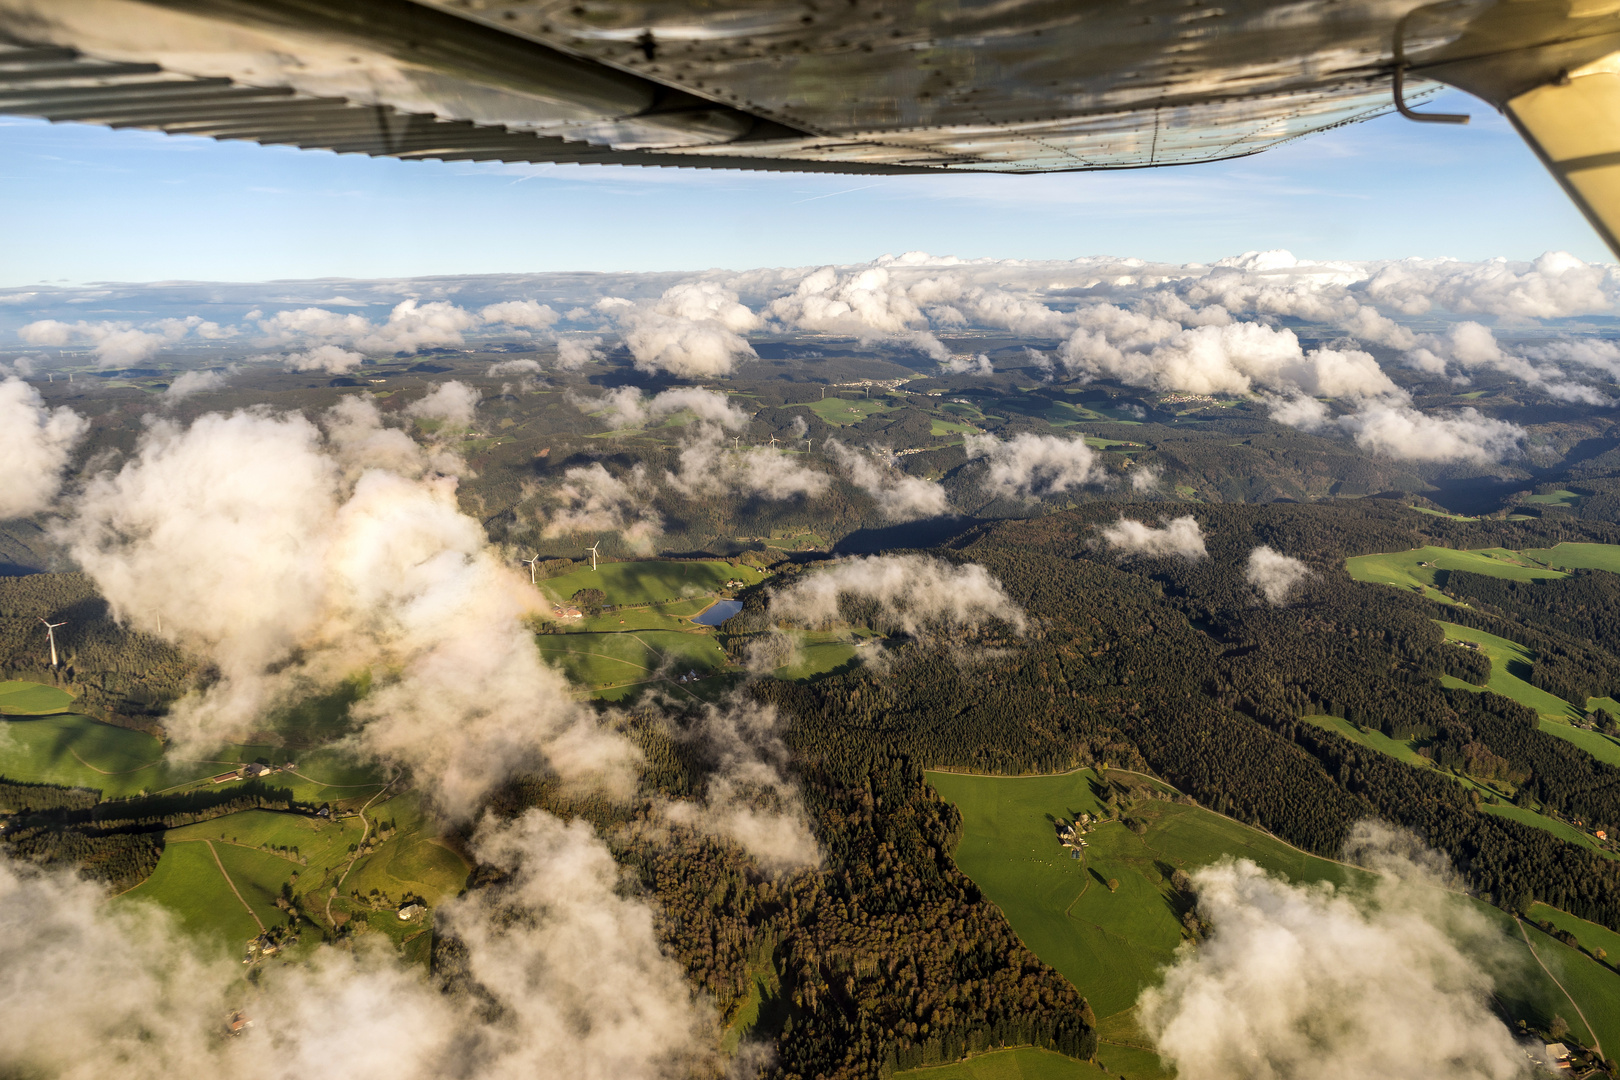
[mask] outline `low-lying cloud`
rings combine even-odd
[[[957,564],[921,555],[885,555],[851,558],[805,573],[796,581],[772,594],[768,612],[770,619],[819,628],[840,621],[841,599],[847,597],[876,603],[882,621],[907,634],[917,635],[931,625],[976,626],[992,621],[1001,621],[1022,632],[1027,618],[996,578],[978,564]]]
[[[1245,860],[1228,859],[1193,873],[1200,913],[1214,929],[1198,947],[1184,946],[1158,986],[1144,992],[1138,1005],[1142,1024],[1163,1058],[1182,1080],[1229,1080],[1233,1077],[1320,1077],[1326,1080],[1382,1080],[1393,1077],[1426,1077],[1444,1080],[1519,1080],[1531,1074],[1525,1053],[1491,1009],[1492,980],[1470,953],[1502,946],[1501,934],[1459,897],[1443,890],[1428,858],[1412,858],[1411,843],[1379,827],[1362,825],[1354,844],[1379,873],[1368,887],[1292,884]]]
[[[18,976],[0,980],[0,1007],[7,1017],[8,1037],[0,1042],[0,1070],[9,1075],[122,1076],[134,1080],[223,1075],[259,1080],[338,1072],[358,1080],[427,1080],[554,1075],[593,1080],[674,1080],[714,1058],[712,1013],[692,996],[680,967],[660,953],[651,910],[619,889],[619,867],[588,827],[532,810],[512,822],[484,821],[471,842],[476,858],[504,874],[503,882],[442,903],[437,931],[454,935],[464,948],[463,973],[479,994],[445,994],[435,981],[403,966],[388,948],[320,946],[301,964],[265,966],[248,998],[238,963],[198,946],[163,911],[140,901],[109,905],[98,888],[65,872],[42,872],[0,858],[0,970]],[[254,1023],[234,1039],[223,1036],[229,1012],[246,1007]]]
[[[991,434],[969,435],[964,439],[964,449],[969,459],[984,458],[988,467],[980,485],[989,496],[1030,501],[1102,482],[1107,474],[1083,439],[1024,432],[1004,441]]]
[[[38,391],[22,379],[14,376],[0,380],[0,459],[6,463],[0,470],[0,519],[23,517],[48,509],[59,490],[63,472],[75,447],[89,429],[88,421],[66,406],[49,409]]]
[[[1138,554],[1154,556],[1177,556],[1194,561],[1208,556],[1203,534],[1196,519],[1188,515],[1172,519],[1158,529],[1144,523],[1124,518],[1102,530],[1103,539],[1112,548],[1125,554]]]
[[[903,522],[939,516],[950,512],[946,492],[939,483],[920,477],[910,476],[900,471],[893,456],[869,452],[847,446],[836,439],[828,439],[825,444],[827,452],[844,471],[849,480],[873,499],[881,516],[888,521]]]
[[[1286,604],[1293,590],[1311,574],[1308,566],[1300,560],[1281,554],[1266,544],[1252,549],[1245,566],[1245,580],[1262,594],[1267,602],[1275,606]]]

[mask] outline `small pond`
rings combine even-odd
[[[692,619],[695,623],[707,626],[717,626],[741,611],[743,606],[742,601],[732,600],[719,600]]]

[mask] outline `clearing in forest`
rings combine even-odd
[[[733,565],[721,560],[705,561],[642,560],[627,562],[600,562],[594,572],[588,564],[560,576],[541,579],[540,589],[554,602],[567,602],[577,591],[594,588],[605,592],[607,605],[639,605],[709,595],[722,589],[727,580],[739,580],[751,586],[765,577],[758,569],[744,565]]]
[[[23,680],[0,681],[0,714],[13,715],[45,715],[65,712],[71,707],[73,695],[57,687]]]
[[[1066,977],[1087,997],[1099,1019],[1100,1057],[1112,1073],[1147,1078],[1164,1073],[1143,1067],[1152,1056],[1132,1012],[1141,989],[1156,982],[1184,936],[1179,918],[1187,903],[1169,883],[1175,869],[1191,872],[1228,856],[1248,859],[1295,882],[1363,880],[1363,872],[1297,850],[1267,834],[1197,806],[1143,797],[1122,804],[1124,817],[1145,826],[1140,834],[1116,819],[1097,826],[1088,835],[1084,858],[1076,861],[1057,841],[1055,821],[1103,810],[1104,786],[1092,770],[1054,776],[990,777],[930,772],[927,780],[962,813],[962,838],[954,857],[958,865],[1003,912],[1024,944]],[[1512,978],[1498,982],[1497,994],[1509,1015],[1540,1023],[1563,1014],[1577,1039],[1589,1036],[1561,991],[1534,963],[1506,914],[1477,902],[1475,907],[1502,927],[1503,955],[1511,958]],[[1613,983],[1564,982],[1591,1018],[1620,987],[1620,975],[1608,973]],[[1558,941],[1536,940],[1537,954],[1556,972],[1584,958]],[[1124,1048],[1139,1056],[1130,1066],[1111,1057]],[[1109,777],[1133,776],[1111,770]]]
[[[1346,559],[1346,569],[1356,581],[1384,584],[1419,592],[1440,603],[1453,604],[1457,602],[1439,592],[1442,571],[1460,570],[1494,577],[1525,581],[1558,579],[1567,575],[1521,557],[1520,553],[1499,548],[1471,550],[1459,550],[1429,546],[1399,552],[1372,554]]]

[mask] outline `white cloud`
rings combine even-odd
[[[703,754],[712,759],[699,802],[670,802],[665,810],[672,821],[732,840],[749,853],[770,873],[818,867],[823,859],[798,788],[788,777],[789,752],[780,737],[778,718],[774,707],[734,700],[723,707],[707,704],[691,734]]]
[[[483,307],[479,313],[484,322],[490,324],[501,324],[532,329],[547,329],[559,322],[560,316],[551,307],[532,300],[500,302]]]
[[[356,944],[352,951],[318,945],[303,963],[264,966],[250,993],[244,990],[241,965],[201,948],[160,909],[142,902],[109,905],[96,885],[0,860],[0,970],[28,975],[0,981],[0,1007],[7,1019],[8,1038],[0,1041],[0,1070],[7,1074],[77,1077],[115,1075],[143,1080],[177,1076],[229,1076],[252,1080],[338,1073],[356,1080],[424,1080],[455,1075],[498,1077],[553,1075],[592,1080],[661,1080],[702,1070],[713,1056],[714,1014],[693,999],[680,967],[661,953],[650,908],[621,892],[615,861],[587,827],[532,810],[508,824],[483,823],[471,842],[477,860],[504,872],[503,882],[443,902],[439,926],[463,944],[466,975],[481,989],[480,995],[452,995],[398,962],[391,949]],[[246,1007],[253,1025],[233,1039],[221,1032],[230,1010]]]
[[[689,426],[690,434],[683,440],[678,458],[679,470],[666,473],[666,482],[684,495],[695,497],[731,494],[777,501],[821,496],[829,489],[831,481],[827,474],[802,466],[798,457],[777,449],[759,446],[741,447],[733,439],[730,447],[723,429],[713,423],[699,422]]]
[[[650,372],[666,371],[679,376],[697,378],[728,374],[740,360],[756,356],[752,347],[741,335],[761,325],[758,316],[739,302],[737,294],[709,280],[672,285],[656,302],[639,304],[614,297],[596,305],[624,327],[624,339],[638,369]]]
[[[23,380],[14,376],[0,380],[0,462],[0,519],[18,518],[48,509],[61,484],[61,476],[74,448],[88,430],[88,421],[66,406],[49,409],[38,391]]]
[[[1106,475],[1091,450],[1080,437],[1072,439],[1053,435],[1038,435],[1025,432],[1004,442],[992,435],[968,435],[963,442],[968,459],[985,458],[989,466],[981,485],[990,496],[1030,500],[1069,491],[1085,485],[1101,483]]]
[[[595,399],[570,392],[565,399],[581,411],[598,413],[611,430],[642,427],[685,413],[698,420],[718,424],[728,429],[739,430],[747,427],[750,417],[724,394],[702,388],[682,387],[669,389],[647,398],[637,387],[619,387]]]
[[[845,472],[851,482],[872,497],[881,515],[887,520],[901,522],[939,516],[950,512],[946,492],[939,483],[919,477],[909,476],[899,470],[893,455],[869,454],[845,445],[837,439],[828,439],[825,444],[827,451]]]
[[[1154,528],[1144,523],[1124,518],[1103,529],[1102,536],[1109,546],[1128,554],[1141,554],[1153,556],[1178,556],[1195,561],[1207,556],[1205,540],[1197,521],[1192,516],[1182,516],[1173,519],[1160,528]]]
[[[293,371],[323,371],[334,374],[346,373],[361,365],[364,359],[363,354],[332,344],[312,346],[306,351],[290,353],[285,358],[287,369]]]
[[[163,393],[165,403],[176,403],[198,393],[209,392],[225,387],[236,372],[235,367],[224,370],[193,370],[184,372],[173,379]]]
[[[632,551],[647,553],[662,530],[662,520],[651,504],[652,488],[643,465],[638,463],[622,479],[613,476],[599,463],[567,469],[561,483],[546,496],[558,506],[545,520],[541,535],[552,538],[579,533],[607,533],[619,535]]]
[[[231,336],[236,332],[195,316],[182,318],[166,318],[145,323],[138,327],[129,322],[113,321],[67,323],[50,319],[35,321],[21,327],[17,332],[23,340],[32,344],[59,347],[75,344],[89,344],[101,367],[121,367],[135,365],[151,359],[164,347],[178,342],[191,333],[205,340],[215,340]]]
[[[1200,912],[1214,930],[1198,948],[1182,947],[1160,986],[1144,991],[1139,1006],[1140,1021],[1164,1060],[1182,1080],[1228,1080],[1232,1077],[1320,1077],[1326,1080],[1380,1080],[1420,1076],[1442,1080],[1521,1080],[1531,1073],[1525,1054],[1491,1008],[1492,981],[1472,952],[1501,949],[1501,934],[1462,899],[1445,891],[1429,869],[1392,848],[1390,840],[1364,825],[1357,831],[1364,848],[1379,848],[1372,861],[1381,874],[1369,888],[1290,884],[1246,860],[1227,859],[1193,874]]]
[[[1295,587],[1310,575],[1310,570],[1303,561],[1281,554],[1266,544],[1253,548],[1245,565],[1245,580],[1262,593],[1268,603],[1277,606],[1285,604]]]
[[[604,355],[600,348],[603,340],[599,337],[586,337],[584,338],[561,338],[557,344],[557,368],[567,371],[577,371],[586,363],[593,360],[601,359]]]
[[[994,367],[986,354],[980,353],[973,355],[952,355],[940,365],[942,372],[948,374],[969,374],[981,376],[989,376],[994,374]]]
[[[1478,465],[1494,464],[1519,453],[1520,444],[1527,434],[1524,429],[1509,422],[1486,417],[1469,407],[1444,416],[1429,415],[1408,407],[1381,405],[1369,405],[1355,413],[1339,418],[1339,424],[1366,450],[1398,459],[1432,462],[1460,462]]]
[[[825,568],[810,570],[793,583],[773,593],[768,611],[770,618],[818,627],[839,621],[840,597],[848,595],[876,602],[886,621],[913,636],[934,623],[971,626],[998,619],[1021,631],[1027,623],[1023,612],[1008,596],[999,581],[978,564],[953,564],[936,558],[914,555],[888,555],[845,559]]]
[[[457,380],[450,380],[440,384],[427,394],[407,407],[405,411],[408,415],[440,421],[453,427],[466,428],[473,425],[476,408],[482,396],[479,390]]]
[[[572,701],[565,678],[539,658],[524,620],[539,604],[527,581],[489,548],[481,524],[459,511],[454,479],[425,471],[429,457],[387,437],[368,402],[355,398],[334,420],[331,443],[303,417],[251,412],[205,415],[186,429],[162,420],[151,425],[123,469],[93,479],[59,534],[121,617],[147,633],[161,633],[214,663],[219,681],[179,701],[166,723],[178,743],[209,746],[243,736],[278,702],[371,670],[374,689],[352,712],[360,727],[353,743],[363,755],[407,766],[447,815],[468,816],[486,792],[514,770],[545,764],[574,780],[622,787],[634,750]]]

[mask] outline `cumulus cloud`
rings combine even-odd
[[[357,416],[376,407],[358,397],[335,418],[330,442],[306,418],[257,412],[204,415],[187,429],[163,420],[152,424],[123,468],[92,479],[59,534],[121,618],[147,633],[159,633],[213,662],[219,680],[179,701],[166,724],[178,743],[206,747],[252,732],[270,707],[370,670],[374,689],[352,710],[359,727],[352,745],[366,756],[408,766],[446,814],[465,817],[491,787],[516,770],[548,766],[566,778],[622,789],[635,751],[572,702],[564,676],[540,660],[524,621],[539,605],[529,584],[488,547],[482,527],[457,506],[454,477],[436,474],[427,455],[383,437],[380,423]]]
[[[941,371],[946,374],[967,374],[983,376],[994,375],[994,368],[988,356],[983,353],[968,355],[952,355],[941,364]]]
[[[587,337],[583,338],[563,338],[557,342],[557,368],[566,371],[577,371],[586,363],[594,360],[601,359],[604,355],[600,348],[603,340],[599,337]]]
[[[166,346],[176,344],[189,335],[206,340],[215,340],[231,336],[236,332],[197,316],[166,318],[135,325],[125,321],[75,322],[71,324],[52,319],[38,320],[20,328],[18,334],[27,343],[49,346],[90,345],[101,367],[122,367],[141,363],[151,359]]]
[[[492,377],[503,375],[537,375],[541,372],[542,368],[539,362],[531,358],[521,358],[497,362],[490,365],[486,372],[487,376]]]
[[[914,555],[885,555],[842,560],[829,567],[808,572],[792,584],[773,593],[768,611],[769,618],[817,627],[839,621],[841,600],[846,597],[875,603],[884,622],[913,636],[933,624],[973,626],[997,619],[1022,632],[1027,622],[1023,612],[1008,596],[999,581],[978,564],[953,564],[936,558]]]
[[[334,374],[340,374],[353,370],[364,362],[364,354],[332,344],[316,345],[304,351],[289,353],[285,359],[287,369],[293,371],[323,371]]]
[[[172,380],[162,394],[166,403],[176,403],[195,394],[223,389],[237,370],[233,367],[223,370],[195,370],[183,372]]]
[[[503,324],[509,326],[543,330],[555,325],[561,317],[549,306],[532,300],[500,302],[483,307],[479,314],[486,324]]]
[[[1121,517],[1114,525],[1103,528],[1102,535],[1109,546],[1126,554],[1140,554],[1154,556],[1179,556],[1193,561],[1208,556],[1204,537],[1197,521],[1189,515],[1172,519],[1159,529],[1146,524]]]
[[[0,471],[0,519],[22,517],[42,511],[51,504],[61,483],[61,475],[73,450],[89,428],[88,421],[66,406],[48,409],[40,392],[23,380],[14,376],[0,380],[0,459],[6,463]]]
[[[408,415],[438,421],[453,427],[466,428],[474,423],[476,407],[482,396],[479,390],[457,380],[451,380],[440,384],[422,398],[413,403],[405,410]]]
[[[826,493],[831,482],[827,474],[811,469],[800,463],[798,457],[774,448],[758,446],[741,447],[734,438],[730,447],[723,428],[711,423],[698,421],[683,441],[678,457],[679,470],[665,473],[666,483],[688,497],[717,496],[730,494],[776,501],[817,497]]]
[[[760,326],[760,317],[739,301],[736,293],[712,281],[696,281],[671,286],[655,303],[638,303],[611,297],[596,305],[623,327],[623,337],[638,369],[650,372],[666,371],[679,376],[698,378],[728,374],[740,360],[756,356],[743,334]]]
[[[551,538],[578,533],[616,533],[634,552],[649,553],[662,529],[662,518],[651,506],[652,487],[643,465],[637,464],[622,478],[612,476],[601,463],[567,469],[562,482],[546,496],[558,506],[546,518],[541,535]]]
[[[1139,1005],[1140,1021],[1168,1065],[1184,1080],[1227,1080],[1231,1077],[1322,1077],[1328,1080],[1421,1076],[1457,1080],[1519,1080],[1530,1074],[1526,1055],[1491,1009],[1492,980],[1475,957],[1502,948],[1501,934],[1461,899],[1441,889],[1429,858],[1412,858],[1409,844],[1377,827],[1359,826],[1354,843],[1381,873],[1365,888],[1291,884],[1246,860],[1225,860],[1193,874],[1200,912],[1214,930],[1199,947],[1184,946],[1158,986],[1143,992]]]
[[[635,387],[619,387],[596,399],[570,392],[565,399],[581,411],[599,413],[610,429],[640,428],[683,413],[734,430],[746,429],[750,417],[722,393],[695,387],[673,388],[648,397]]]
[[[799,789],[788,777],[789,752],[780,738],[778,716],[773,706],[734,700],[723,706],[707,705],[689,736],[697,742],[700,753],[710,760],[701,800],[670,803],[665,810],[672,821],[729,839],[751,854],[766,871],[779,872],[820,866],[822,853],[812,833]]]
[[[1106,475],[1092,450],[1079,438],[1072,439],[1054,435],[1039,435],[1025,432],[1004,442],[993,435],[968,435],[963,442],[968,459],[985,458],[988,468],[982,482],[983,489],[992,496],[1032,500],[1102,482]]]
[[[716,1018],[690,995],[681,969],[659,951],[651,910],[620,891],[618,867],[588,827],[532,810],[511,823],[484,822],[471,842],[477,859],[505,874],[500,884],[448,900],[439,908],[439,933],[452,932],[465,948],[464,973],[480,994],[450,995],[382,948],[318,946],[304,964],[265,966],[246,1000],[239,964],[201,949],[161,910],[140,902],[109,906],[94,885],[0,860],[0,970],[28,976],[0,981],[0,1005],[8,1018],[8,1038],[0,1042],[0,1071],[22,1075],[92,1076],[116,1074],[142,1080],[171,1076],[227,1075],[256,1080],[340,1071],[358,1080],[563,1075],[590,1080],[663,1080],[688,1074],[714,1053],[708,1037]],[[227,1015],[247,1005],[254,1023],[235,1039],[222,1037]]]
[[[950,512],[944,488],[936,482],[907,475],[898,469],[893,455],[868,453],[848,446],[836,439],[828,439],[825,444],[828,452],[845,472],[851,482],[872,497],[881,515],[887,520],[901,522],[942,515]]]
[[[1294,588],[1311,574],[1309,568],[1300,560],[1281,554],[1266,544],[1252,549],[1245,566],[1245,580],[1262,593],[1268,603],[1279,606],[1285,604]]]
[[[1447,415],[1430,415],[1408,407],[1381,405],[1370,405],[1339,420],[1340,426],[1350,433],[1358,445],[1369,451],[1400,459],[1433,462],[1460,462],[1481,465],[1497,463],[1520,452],[1520,445],[1528,432],[1513,423],[1484,416],[1473,408],[1464,408]]]

